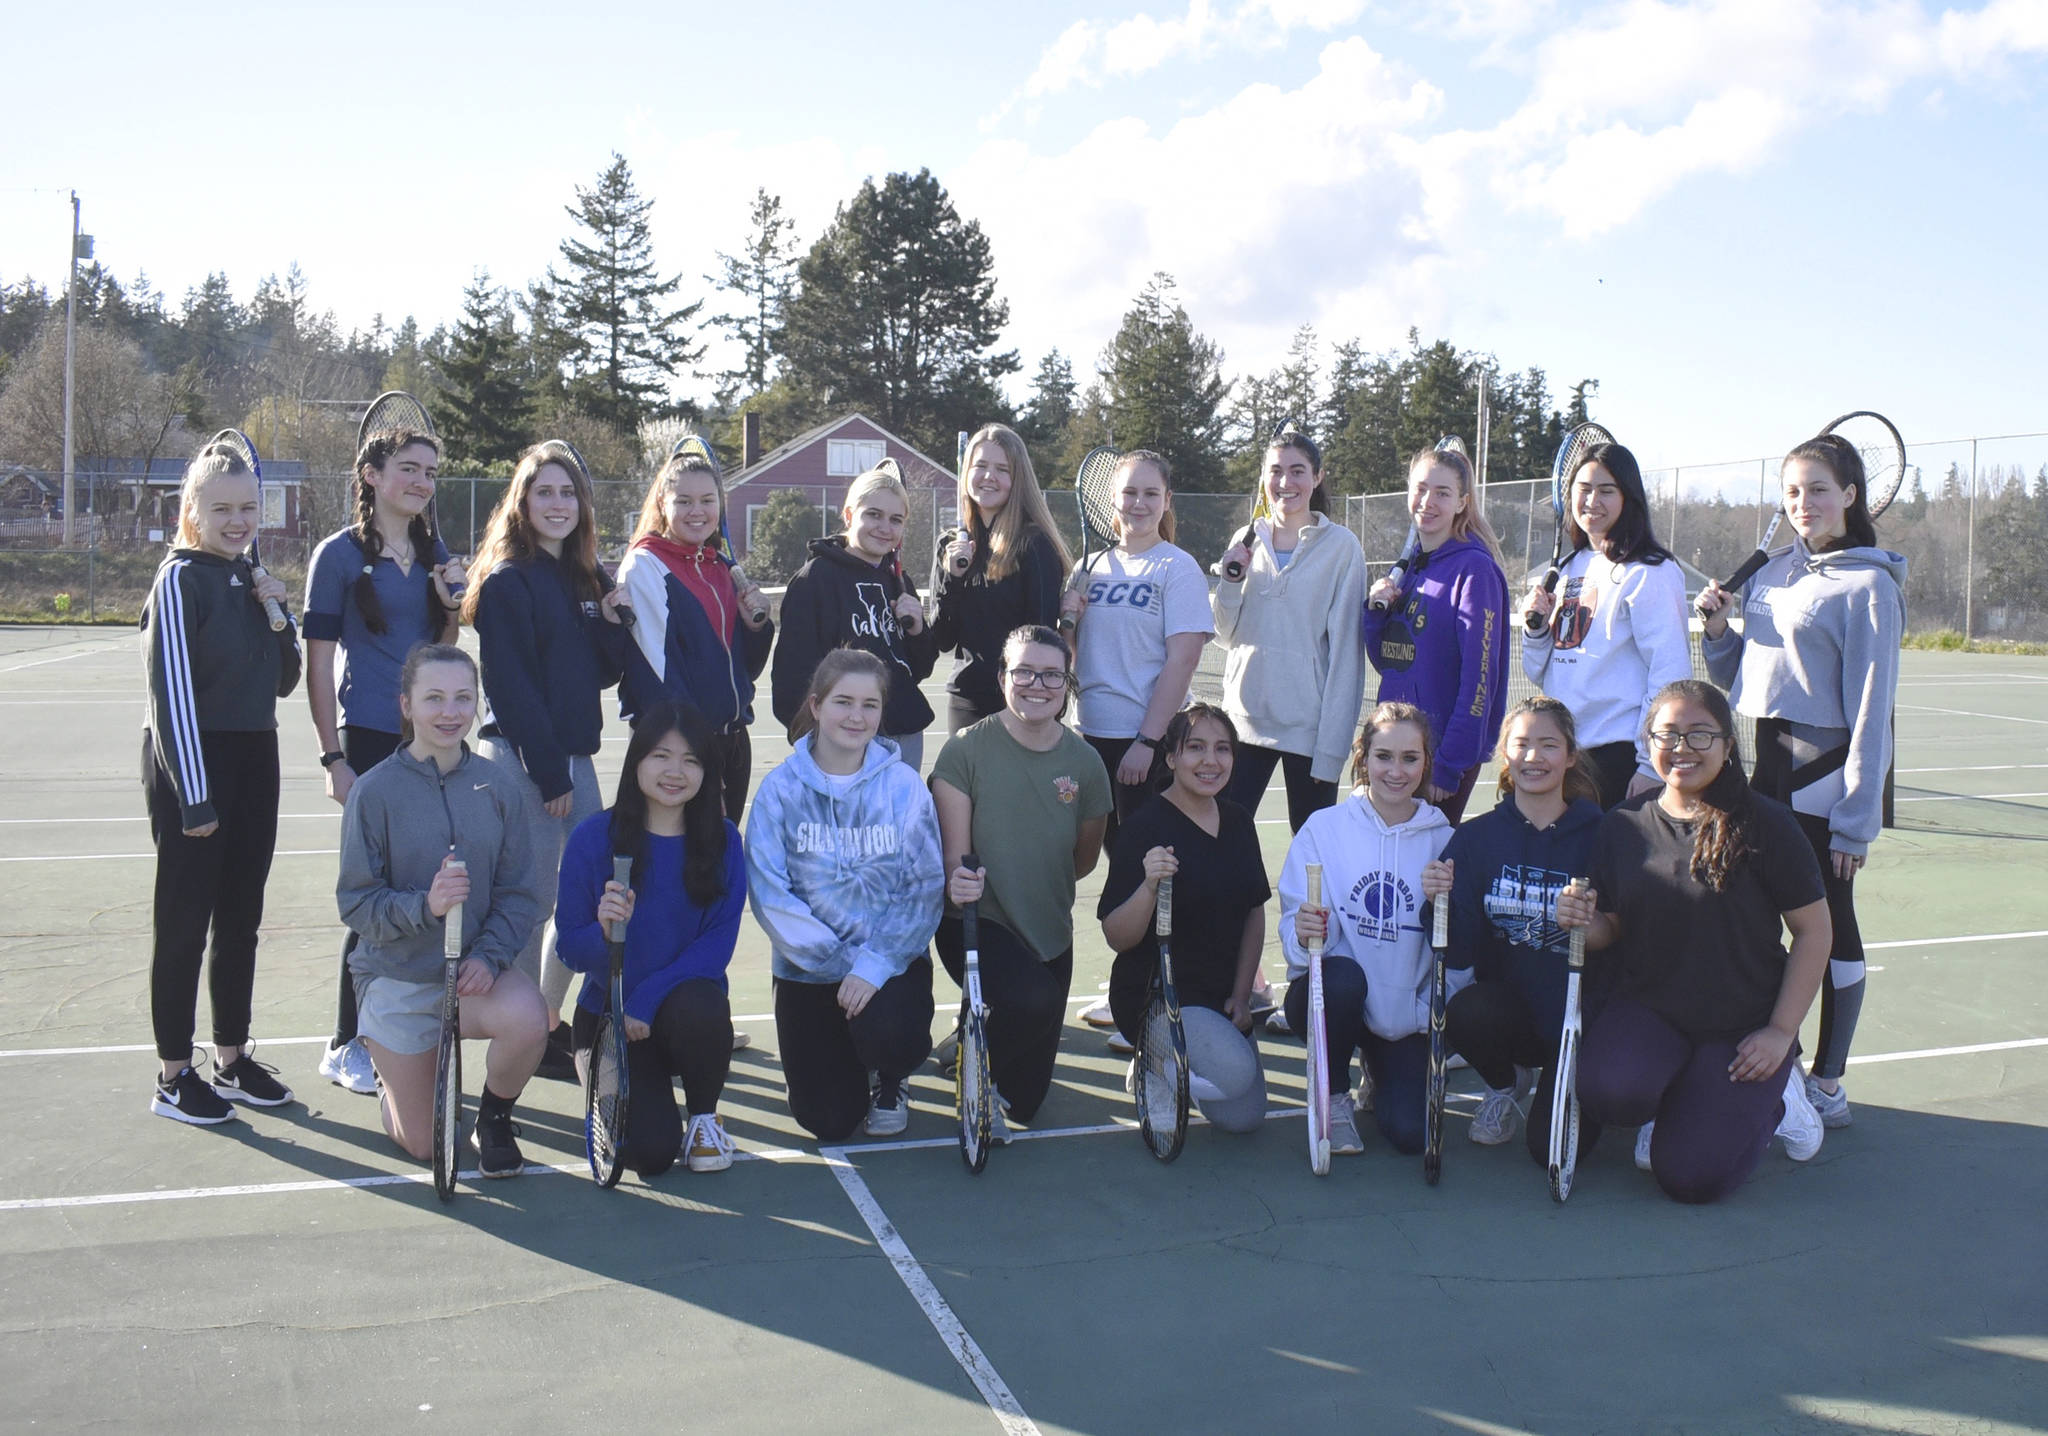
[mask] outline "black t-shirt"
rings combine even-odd
[[[1233,989],[1247,916],[1272,896],[1252,816],[1238,804],[1219,801],[1219,833],[1213,838],[1162,794],[1156,794],[1120,825],[1097,912],[1098,919],[1118,909],[1144,882],[1143,857],[1152,847],[1171,846],[1179,865],[1174,882],[1172,941],[1174,976],[1181,1005],[1223,1009]],[[1125,1036],[1134,1038],[1157,966],[1157,937],[1149,920],[1141,943],[1114,959],[1110,983],[1111,1010]]]
[[[1589,959],[1601,967],[1614,995],[1639,1000],[1697,1042],[1738,1039],[1768,1024],[1779,993],[1788,956],[1782,941],[1784,913],[1824,899],[1824,887],[1817,860],[1788,807],[1753,793],[1752,850],[1719,894],[1691,876],[1690,867],[1696,824],[1669,817],[1652,793],[1627,801],[1605,816],[1595,838],[1591,869],[1600,908],[1620,917],[1622,941]]]

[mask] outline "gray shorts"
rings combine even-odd
[[[357,980],[358,1032],[394,1054],[414,1054],[433,1050],[438,1045],[441,1024],[440,1011],[443,983],[412,983],[384,975]]]

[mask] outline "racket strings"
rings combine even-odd
[[[599,1032],[590,1054],[590,1082],[591,1138],[594,1154],[603,1169],[609,1170],[617,1164],[623,1147],[622,1077],[615,1036],[608,1030]]]

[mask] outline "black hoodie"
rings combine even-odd
[[[779,637],[772,659],[772,710],[786,728],[801,708],[817,665],[833,649],[852,646],[874,654],[890,667],[891,681],[881,727],[883,737],[925,732],[935,714],[917,686],[932,673],[939,649],[929,623],[915,636],[904,631],[893,612],[896,601],[906,591],[904,578],[895,562],[877,565],[850,551],[843,535],[810,541],[811,560],[791,579],[782,602]]]

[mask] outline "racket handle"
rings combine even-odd
[[[1450,897],[1447,892],[1432,901],[1432,946],[1440,952],[1448,948]]]
[[[1157,892],[1155,908],[1155,934],[1161,938],[1170,938],[1172,931],[1173,878],[1168,876],[1161,879]]]
[[[283,632],[287,625],[287,616],[277,600],[267,598],[261,600],[271,632]],[[260,564],[251,564],[250,571],[252,579],[259,582],[269,577],[267,572]]]
[[[732,563],[729,570],[731,579],[737,598],[744,599],[749,593],[758,594],[758,588],[747,575],[742,567],[737,563]],[[748,604],[748,610],[751,622],[757,625],[768,615],[768,607],[764,604]]]
[[[444,962],[457,962],[461,959],[464,909],[465,903],[457,902],[448,909],[444,921]],[[461,859],[453,859],[445,865],[458,871],[466,871],[466,865]]]
[[[628,604],[617,604],[614,609],[621,626],[630,632],[634,628],[636,621],[636,615],[632,606]]]
[[[1570,931],[1568,964],[1571,971],[1582,971],[1585,965],[1586,931],[1583,927],[1576,927]],[[1566,890],[1576,896],[1583,895],[1588,886],[1582,878],[1575,878],[1566,884]]]
[[[1225,580],[1234,583],[1243,582],[1247,567],[1241,562],[1232,561],[1224,564],[1221,571]],[[1232,547],[1249,546],[1254,536],[1254,530],[1248,525],[1239,535]]]
[[[615,854],[612,880],[622,888],[630,889],[632,864],[633,860],[629,855]],[[612,943],[623,943],[626,935],[626,922],[622,920],[607,924],[607,939]]]
[[[1525,630],[1532,635],[1540,633],[1548,626],[1549,618],[1531,608],[1524,616]],[[1554,564],[1547,569],[1540,589],[1546,594],[1554,594],[1560,577],[1560,570]]]
[[[1760,547],[1748,557],[1728,580],[1718,586],[1733,599],[1738,590],[1752,579],[1768,561],[1769,555]],[[1703,618],[1708,615],[1696,604],[1696,611],[1700,611]]]

